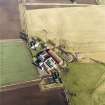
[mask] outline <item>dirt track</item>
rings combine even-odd
[[[71,1],[73,0],[25,0],[28,2],[32,2],[36,3],[34,2],[41,3],[73,3]],[[96,0],[74,0],[78,3],[83,4],[96,4]]]
[[[37,86],[39,85],[34,84],[33,85],[26,87],[27,86],[20,88],[14,89],[2,92],[0,92],[0,105],[67,105],[65,101],[64,94],[63,90],[61,89],[52,90],[45,92],[41,92],[39,87]]]
[[[96,4],[96,0],[76,0],[78,4]]]
[[[33,2],[36,3],[34,2],[39,3],[71,3],[70,0],[26,0],[26,2]]]

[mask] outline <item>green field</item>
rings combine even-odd
[[[105,0],[96,0],[97,2],[97,4],[101,5],[105,5]]]
[[[76,96],[72,96],[71,101],[72,105],[104,105],[105,103],[105,95],[102,95],[105,93],[105,66],[102,64],[95,64],[97,63],[91,64],[74,63],[67,66],[71,69],[68,72],[64,73],[63,77],[65,86],[70,92],[76,93]],[[104,85],[104,86],[102,85],[103,83]],[[102,88],[103,86],[104,88]]]
[[[5,42],[0,42],[0,86],[10,85],[11,84],[17,84],[15,83],[20,82],[29,81],[37,78],[37,71],[35,67],[32,63],[31,55],[30,54],[24,43],[21,41],[18,42],[12,41],[7,42],[3,41]]]

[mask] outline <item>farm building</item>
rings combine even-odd
[[[48,49],[47,52],[50,56],[53,56],[51,57],[55,60],[58,65],[63,65],[63,61],[55,52],[50,49]]]
[[[52,72],[56,69],[58,69],[58,64],[59,66],[63,64],[63,60],[56,54],[50,49],[47,49],[43,51],[38,53],[37,58],[37,60],[35,62],[36,66],[37,64],[41,70],[45,70],[49,75],[52,75]]]
[[[38,67],[37,68],[38,72],[40,76],[44,81],[45,79],[50,82],[48,82],[49,84],[54,83],[60,83],[58,82],[62,83],[61,77],[60,77],[59,73],[60,71],[58,66],[61,66],[61,63],[58,62],[62,61],[63,63],[63,60],[59,57],[58,56],[58,55],[54,53],[51,49],[45,49],[45,50],[38,53],[36,57],[36,60],[32,63],[36,64],[34,65]]]

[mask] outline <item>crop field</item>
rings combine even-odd
[[[0,44],[0,86],[2,86],[14,84],[21,82],[23,82],[33,80],[37,78],[37,72],[35,67],[32,63],[31,58],[31,56],[28,50],[25,45],[22,41],[1,41]]]
[[[69,51],[74,52],[79,52],[89,58],[92,58],[96,60],[105,62],[105,14],[104,9],[105,11],[105,6],[85,5],[77,5],[73,7],[61,8],[50,8],[46,9],[26,10],[23,9],[23,14],[20,13],[20,17],[22,20],[22,24],[25,30],[29,36],[37,36],[45,41],[51,40],[58,45],[65,45]],[[66,89],[68,89],[70,93],[75,93],[75,96],[69,97],[72,105],[105,105],[105,63],[96,62],[92,63],[88,62],[89,63],[74,63],[68,64],[69,71],[63,72],[62,76],[64,81],[64,85]],[[5,86],[10,85],[33,80],[37,79],[38,75],[35,67],[32,63],[32,59],[29,51],[21,40],[0,40],[0,87]],[[14,90],[4,92],[1,92],[0,95],[1,98],[0,103],[4,105],[18,105],[29,104],[36,105],[34,104],[41,105],[65,105],[65,101],[64,97],[61,93],[65,94],[63,90],[58,90],[50,91],[43,93],[36,84],[32,83],[35,85],[28,85],[28,87],[17,88]],[[2,4],[0,9],[1,17],[1,28],[0,39],[5,39],[9,38],[10,39],[19,38],[20,27],[19,12],[16,6],[19,4],[15,1],[16,5],[12,4],[12,0],[9,4],[7,1],[9,0],[0,0],[4,2],[0,2]],[[12,27],[8,27],[9,24]],[[10,6],[12,5],[15,7]],[[35,0],[30,0],[33,1]],[[60,0],[55,0],[58,1]],[[88,0],[83,0],[86,1]]]
[[[21,30],[20,21],[18,7],[18,0],[0,0],[0,16],[1,14],[0,19],[0,40],[3,39],[15,39],[19,38],[19,33]]]
[[[57,8],[43,9],[29,10],[25,10],[25,20],[27,28],[27,30],[26,30],[29,36],[37,36],[41,38],[45,41],[52,40],[56,45],[63,44],[66,46],[69,51],[76,52],[84,53],[87,56],[93,57],[94,59],[101,60],[105,62],[105,57],[102,56],[105,56],[105,40],[104,42],[105,36],[105,30],[104,32],[105,24],[105,13],[104,11],[105,7],[104,5],[98,6],[84,5],[86,6],[67,7],[65,8]]]
[[[96,0],[98,4],[103,5],[105,5],[105,0]]]
[[[84,63],[85,64],[81,63],[73,63],[69,65],[68,64],[69,71],[63,74],[65,75],[63,75],[64,83],[65,87],[72,93],[74,93],[77,95],[71,97],[71,101],[72,105],[104,105],[105,103],[105,94],[104,96],[105,90],[105,66],[104,64],[92,63],[94,64]]]
[[[35,35],[36,35],[46,40],[46,38],[51,39],[55,41],[65,40],[68,42],[72,42],[70,43],[71,47],[73,43],[77,47],[82,44],[83,42],[85,46],[91,44],[92,48],[93,48],[95,43],[96,46],[98,40],[98,44],[103,44],[104,40],[103,38],[105,37],[104,35],[105,31],[103,30],[105,25],[105,14],[104,12],[105,6],[90,6],[86,5],[88,6],[82,7],[83,6],[77,7],[57,8],[44,9],[28,10],[25,11],[26,15],[26,17],[27,29],[30,36]],[[93,40],[94,43],[92,43]],[[97,46],[98,47],[101,45]],[[86,19],[87,17],[87,21]],[[79,18],[76,18],[77,17]]]

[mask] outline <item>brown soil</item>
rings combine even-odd
[[[18,9],[18,0],[0,0],[0,39],[10,39],[19,38],[20,26],[19,12]]]
[[[7,89],[7,91],[1,91],[0,94],[0,105],[67,105],[67,104],[64,97],[64,93],[63,89],[49,90],[51,91],[42,92],[39,87],[39,86],[34,83],[30,84],[29,82],[29,86],[27,85],[26,87],[26,85],[23,87],[17,86],[17,88],[13,88],[14,86],[7,87],[7,88],[11,88],[12,89]]]

